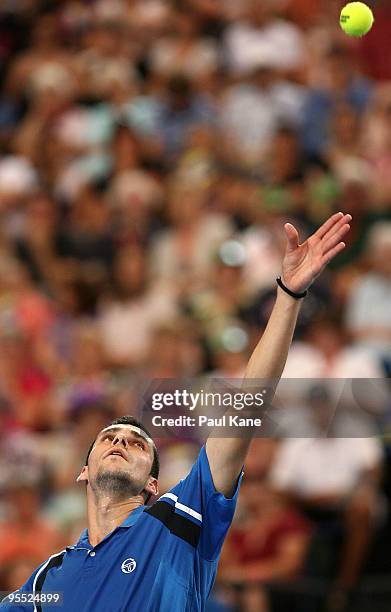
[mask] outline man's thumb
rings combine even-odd
[[[285,232],[287,238],[288,246],[288,250],[291,251],[297,248],[297,247],[299,243],[299,236],[298,232],[294,226],[290,223],[286,223],[284,226]]]

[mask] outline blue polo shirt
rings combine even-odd
[[[34,572],[17,593],[41,593],[50,592],[62,594],[62,604],[58,606],[48,605],[44,603],[11,604],[4,600],[0,607],[0,612],[42,612],[60,610],[68,612],[136,612],[143,610],[147,612],[197,612],[205,609],[205,603],[214,581],[219,556],[224,539],[234,515],[241,475],[234,496],[229,499],[215,490],[205,449],[203,446],[189,474],[168,492],[163,495],[151,506],[142,506],[131,512],[126,520],[109,534],[95,548],[89,543],[87,529],[82,533],[78,542],[53,555]]]

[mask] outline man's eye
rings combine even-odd
[[[135,441],[136,446],[137,445],[144,450],[144,448],[145,448],[143,443],[138,441]]]

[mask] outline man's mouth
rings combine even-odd
[[[127,461],[127,459],[122,451],[118,450],[113,450],[108,453],[107,453],[106,457],[111,456],[118,456]]]

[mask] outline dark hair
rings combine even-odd
[[[107,427],[115,425],[132,425],[139,428],[146,433],[147,436],[151,438],[151,436],[149,432],[142,423],[135,418],[129,415],[125,415],[116,419],[110,423]],[[159,456],[155,444],[153,447],[153,460],[150,475],[157,479],[158,479],[160,466]],[[88,460],[97,438],[95,438],[90,447],[86,456],[85,465],[88,465]]]

